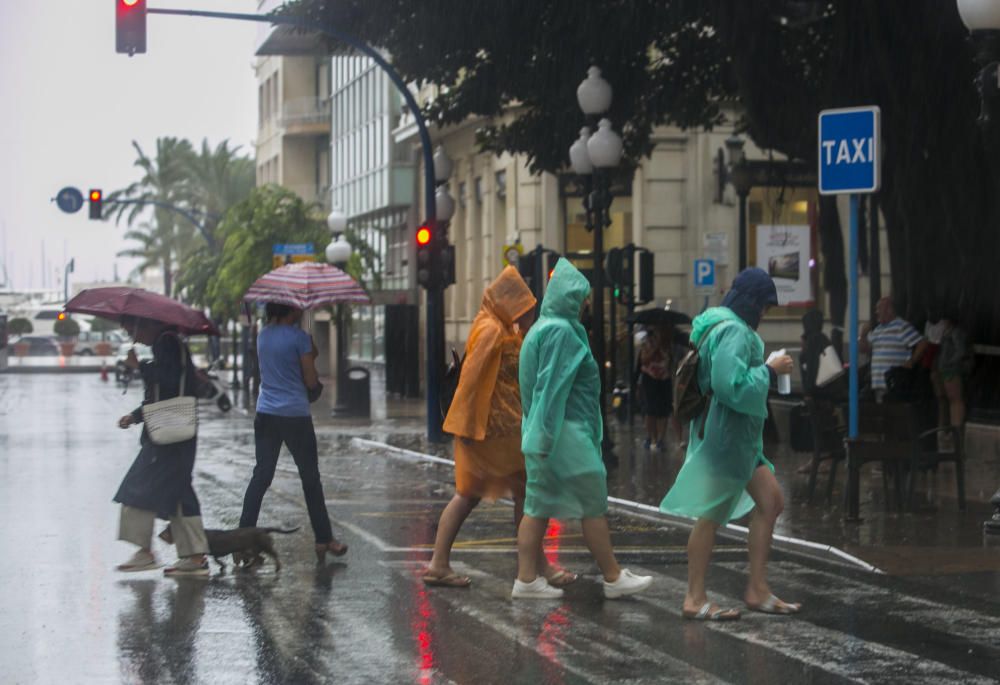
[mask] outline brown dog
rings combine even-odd
[[[224,570],[225,566],[221,558],[231,553],[235,565],[248,568],[258,563],[263,563],[262,553],[266,554],[274,560],[276,571],[281,569],[280,560],[273,546],[271,533],[292,534],[300,528],[287,529],[254,527],[247,527],[228,530],[205,529],[210,554]],[[158,536],[169,545],[174,543],[170,524]]]

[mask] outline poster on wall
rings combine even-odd
[[[811,252],[811,227],[807,225],[758,225],[756,233],[756,265],[769,273],[777,286],[779,305],[798,304],[810,304],[814,301],[810,268]]]

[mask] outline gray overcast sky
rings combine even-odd
[[[88,220],[86,207],[75,215],[63,214],[50,200],[61,187],[117,189],[138,178],[131,141],[135,138],[149,154],[155,150],[156,137],[170,135],[188,138],[197,146],[206,136],[213,145],[226,137],[252,155],[257,116],[256,83],[252,67],[257,28],[255,24],[227,20],[148,16],[147,54],[130,57],[114,53],[114,0],[0,0],[0,264],[4,264],[15,288],[41,287],[43,243],[47,265],[47,284],[54,288],[61,276],[65,255],[77,259],[73,281],[111,279],[116,258],[123,278],[135,263],[114,257],[126,243],[120,238],[126,227]],[[151,0],[154,7],[256,12],[256,0]]]

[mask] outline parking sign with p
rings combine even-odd
[[[700,288],[714,288],[715,284],[715,264],[714,260],[708,259],[698,259],[694,261],[694,286]]]

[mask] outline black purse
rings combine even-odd
[[[324,387],[321,382],[317,381],[317,385],[313,388],[307,388],[307,396],[309,403],[313,403],[317,401],[320,397],[322,393]]]

